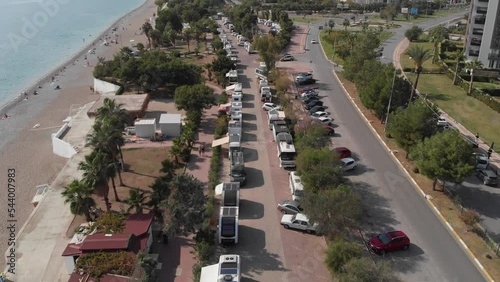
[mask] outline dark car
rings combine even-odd
[[[306,105],[306,109],[309,110],[314,107],[317,106],[323,106],[323,102],[318,100],[314,100],[316,101],[312,101]]]
[[[497,185],[497,181],[498,177],[497,176],[493,171],[485,169],[479,169],[477,170],[476,171],[476,176],[482,181],[484,185],[488,185],[495,186]]]
[[[334,148],[334,150],[338,155],[340,159],[347,158],[351,157],[352,155],[351,151],[348,148],[344,147],[336,147],[338,148]]]
[[[323,106],[316,106],[314,107],[309,110],[308,110],[310,115],[316,112],[320,111],[324,111],[327,109]]]
[[[313,96],[306,98],[302,100],[305,105],[306,105],[314,101],[318,101],[320,99],[317,97],[311,97]]]
[[[328,135],[330,135],[330,136],[335,134],[335,131],[333,127],[329,125],[325,125],[324,127],[326,130]]]
[[[301,85],[307,85],[316,83],[316,80],[311,78],[310,79],[306,79],[297,81],[298,84]]]
[[[303,210],[300,206],[299,202],[291,200],[284,200],[280,202],[277,207],[279,211],[283,214],[294,214],[301,213]]]
[[[410,240],[404,232],[400,231],[392,231],[386,233],[380,234],[374,237],[369,240],[369,246],[372,251],[378,254],[384,254],[391,251],[399,250],[404,249],[402,250],[407,250],[410,246]]]

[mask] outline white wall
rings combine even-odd
[[[181,126],[180,122],[179,124],[169,123],[171,124],[160,124],[161,131],[163,135],[171,136],[176,137],[180,136],[181,132]]]
[[[67,158],[70,158],[78,152],[73,148],[73,146],[59,138],[68,128],[69,127],[68,123],[65,123],[57,132],[52,134],[51,137],[52,141],[53,153],[59,156]]]
[[[120,87],[120,86],[104,81],[94,78],[94,91],[99,94],[115,94],[118,90]]]
[[[64,259],[65,263],[68,273],[68,274],[72,274],[75,268],[75,265],[73,256],[65,256]]]
[[[156,124],[136,124],[135,127],[136,135],[142,138],[150,138],[155,136],[156,128]]]

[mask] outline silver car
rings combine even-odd
[[[300,203],[296,201],[292,200],[282,200],[278,205],[277,207],[279,211],[283,214],[296,214],[302,212],[302,208],[300,208]]]
[[[493,171],[484,169],[478,169],[480,170],[476,170],[476,176],[482,181],[484,185],[496,186],[498,177],[497,176]]]

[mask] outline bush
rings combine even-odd
[[[325,264],[331,273],[334,274],[342,273],[344,265],[352,259],[361,257],[362,253],[362,247],[357,244],[348,242],[342,239],[338,239],[330,243],[326,252]]]
[[[479,214],[473,209],[464,209],[462,213],[460,214],[460,218],[468,227],[473,229],[475,225],[476,224],[480,222],[481,222],[481,218]]]

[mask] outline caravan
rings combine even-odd
[[[238,244],[238,236],[239,218],[238,220],[239,212],[239,207],[221,207],[220,209],[218,229],[218,243],[223,245],[234,244]]]
[[[296,172],[290,172],[289,183],[290,188],[292,196],[293,201],[298,201],[302,199],[304,195],[304,188],[300,176],[298,176]]]

